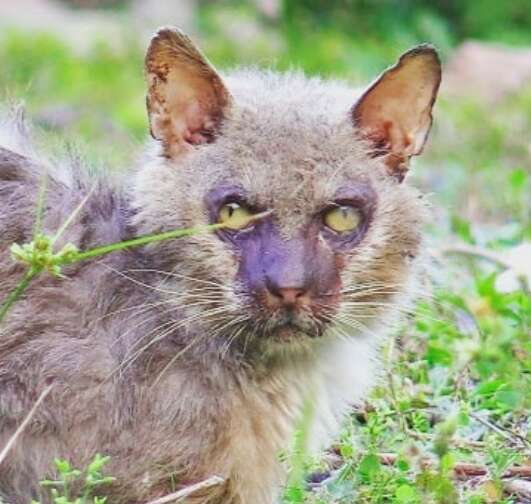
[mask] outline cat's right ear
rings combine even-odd
[[[402,55],[396,65],[386,71],[364,92],[351,111],[354,122],[361,134],[373,144],[373,155],[382,157],[389,173],[401,182],[407,172],[410,158],[421,153],[432,123],[432,109],[435,102],[441,79],[441,65],[437,52],[432,46],[424,44],[416,47]]]
[[[147,105],[151,134],[157,140],[161,141],[166,157],[177,157],[192,146],[213,141],[231,101],[231,97],[220,77],[209,62],[186,35],[176,28],[162,28],[154,36],[148,49],[145,60],[145,69],[148,86]]]

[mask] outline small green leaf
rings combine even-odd
[[[67,460],[61,459],[55,459],[54,463],[58,471],[61,475],[66,475],[70,473],[72,469],[70,464]]]
[[[468,243],[476,243],[472,232],[470,222],[461,217],[457,215],[453,215],[451,218],[451,223],[452,231],[456,233],[462,240]]]
[[[366,454],[362,459],[360,463],[358,468],[358,472],[364,481],[370,481],[381,469],[381,464],[379,459],[376,454]]]
[[[396,502],[400,503],[409,504],[417,501],[417,493],[414,487],[406,484],[402,484],[402,485],[398,487],[395,493]]]
[[[451,471],[455,465],[455,459],[454,455],[450,452],[448,452],[441,458],[440,463],[441,470],[445,473],[447,473]]]
[[[525,186],[527,179],[527,174],[525,170],[521,168],[519,168],[512,171],[509,177],[509,181],[512,188],[517,190],[521,189]]]
[[[395,464],[398,469],[403,472],[405,472],[409,471],[410,467],[408,461],[403,458],[399,458]]]

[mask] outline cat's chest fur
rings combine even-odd
[[[135,412],[142,418],[129,424],[134,427],[127,437],[133,439],[143,438],[142,446],[151,446],[153,451],[129,455],[138,467],[140,458],[146,456],[146,472],[136,480],[144,482],[146,490],[153,484],[153,489],[160,488],[161,495],[170,490],[165,472],[174,472],[177,483],[181,474],[185,475],[181,485],[197,482],[215,475],[223,477],[226,483],[196,497],[197,502],[206,502],[207,496],[218,502],[269,504],[278,496],[285,481],[285,466],[280,460],[282,453],[288,453],[296,428],[308,427],[309,451],[324,447],[337,430],[339,419],[349,405],[347,399],[356,399],[364,394],[375,376],[374,363],[375,341],[353,341],[337,341],[321,348],[322,353],[280,365],[259,379],[245,377],[244,372],[235,375],[214,365],[210,369],[213,381],[209,384],[197,374],[197,380],[191,378],[190,370],[183,371],[177,366],[155,385],[136,392],[143,407]],[[167,463],[166,470],[153,471],[153,459],[158,459],[161,468]],[[126,442],[127,450],[131,451],[131,443]],[[180,445],[179,439],[187,440]]]

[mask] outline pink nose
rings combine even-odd
[[[303,298],[306,292],[306,290],[302,288],[293,288],[290,287],[286,288],[280,288],[276,289],[273,293],[283,304],[288,305],[294,305],[301,301],[301,298]]]
[[[303,288],[298,288],[288,287],[286,288],[268,289],[270,302],[272,306],[290,308],[288,309],[300,308],[307,305],[311,302],[309,294],[307,290]]]
[[[310,297],[309,286],[305,285],[303,281],[297,281],[289,284],[284,277],[284,285],[276,279],[270,277],[266,277],[266,289],[269,301],[273,306],[279,307],[281,306],[289,308],[301,307],[309,304],[311,300]]]

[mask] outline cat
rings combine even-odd
[[[98,453],[112,456],[106,470],[117,479],[99,491],[114,503],[144,502],[216,475],[225,481],[189,497],[189,503],[270,504],[278,500],[287,475],[278,453],[288,448],[303,411],[310,411],[309,451],[325,447],[337,433],[342,417],[365,396],[379,376],[381,344],[413,294],[422,265],[423,231],[427,205],[419,192],[404,181],[411,157],[421,153],[432,122],[432,111],[441,78],[441,65],[435,48],[425,44],[409,50],[361,94],[340,82],[309,78],[298,72],[281,74],[266,70],[238,69],[222,77],[185,34],[174,28],[161,28],[152,39],[145,60],[148,114],[153,143],[139,168],[112,177],[107,173],[89,176],[77,158],[46,160],[33,149],[27,125],[16,111],[4,120],[0,135],[0,282],[2,297],[20,281],[24,268],[10,258],[9,245],[32,240],[38,191],[47,173],[42,231],[53,235],[85,197],[85,203],[56,246],[72,243],[82,250],[144,234],[220,222],[222,229],[123,251],[63,268],[64,279],[44,274],[34,280],[0,325],[0,448],[6,444],[45,388],[52,388],[0,467],[0,495],[6,503],[48,502],[49,495],[38,482],[53,475],[53,457],[67,458],[75,467],[83,467]]]

